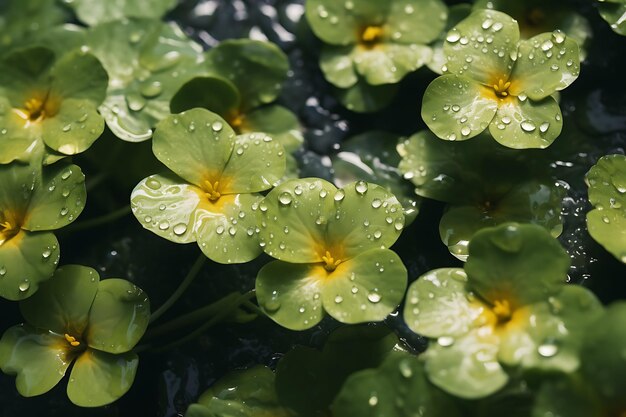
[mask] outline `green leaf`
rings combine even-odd
[[[485,316],[486,306],[478,300],[470,298],[467,286],[467,277],[464,271],[458,268],[447,268],[433,270],[422,276],[410,286],[404,308],[404,320],[412,331],[430,338],[443,338],[443,340],[462,336],[475,327],[485,324],[486,314]]]
[[[277,97],[287,76],[289,65],[287,57],[278,46],[272,43],[245,39],[227,40],[221,42],[207,53],[208,67],[218,75],[231,81],[238,90],[241,97],[241,111],[246,112],[253,108],[274,101]]]
[[[114,402],[126,393],[130,388],[134,380],[138,364],[137,354],[131,353],[116,355],[92,349],[88,349],[78,357],[72,369],[67,389],[67,394],[71,402],[81,407],[99,407]]]
[[[398,135],[379,131],[371,131],[353,137],[342,144],[341,151],[332,157],[335,184],[340,187],[344,187],[349,183],[360,180],[381,185],[396,196],[403,207],[406,224],[411,223],[417,215],[421,201],[414,192],[414,188],[406,181],[402,177],[397,167],[400,162],[400,157],[395,149],[399,139]]]
[[[453,141],[470,139],[482,133],[492,121],[498,109],[498,103],[493,92],[483,85],[467,77],[448,74],[439,77],[429,84],[425,92],[421,112],[422,118],[433,133],[442,139]]]
[[[596,396],[585,382],[581,381],[576,373],[572,376],[568,375],[559,378],[546,380],[543,382],[537,393],[533,406],[532,417],[544,417],[548,413],[555,415],[574,417],[600,416],[605,414],[604,404],[597,399]]]
[[[400,258],[393,251],[386,249],[370,249],[340,264],[321,284],[322,301],[324,308],[332,317],[341,322],[350,324],[384,320],[391,312],[395,310],[403,299],[407,284],[407,272]]]
[[[344,3],[331,0],[310,0],[305,3],[306,11],[305,15],[309,24],[315,35],[327,43],[333,45],[347,45],[356,43],[359,39],[359,32],[365,26],[379,26],[384,24],[391,8],[390,2],[382,2],[374,0],[351,0],[347,9]]]
[[[495,140],[506,147],[517,149],[538,148],[546,148],[558,137],[561,132],[563,124],[561,111],[558,102],[550,96],[540,101],[534,101],[527,99],[523,101],[519,98],[511,97],[507,100],[500,103],[496,116],[489,126],[489,131]]]
[[[616,154],[602,157],[597,163],[586,175],[586,182],[589,188],[589,201],[595,208],[587,213],[587,223],[589,234],[608,251],[622,262],[626,264],[626,156]]]
[[[569,256],[556,240],[542,227],[530,224],[524,225],[512,223],[484,229],[475,234],[469,246],[469,257],[465,267],[470,287],[491,304],[497,301],[507,301],[512,309],[532,303],[546,300],[557,292],[566,280],[570,262]]]
[[[63,164],[57,164],[53,166],[42,168],[41,179],[36,183],[31,195],[26,217],[22,226],[24,229],[32,231],[53,230],[59,229],[73,222],[82,212],[85,206],[87,195],[85,184],[85,176],[77,165]]]
[[[391,34],[391,42],[398,44],[410,45],[419,44],[427,44],[435,40],[441,33],[445,26],[448,15],[448,9],[442,1],[438,0],[410,0],[406,1],[391,1],[389,13],[387,17],[385,26]]]
[[[326,230],[326,250],[336,248],[338,256],[344,259],[353,258],[368,250],[378,248],[388,248],[395,243],[404,227],[404,221],[403,208],[395,196],[379,185],[369,184],[364,181],[358,181],[346,185],[335,193],[334,202],[334,209],[326,214],[327,221]],[[337,193],[344,196],[339,199]]]
[[[238,111],[241,99],[238,91],[234,84],[224,78],[213,76],[207,77],[197,77],[190,80],[183,85],[172,98],[170,104],[170,109],[172,113],[180,113],[197,107],[204,108],[225,118],[229,117],[233,112]],[[211,94],[207,94],[210,90]]]
[[[449,73],[463,76],[486,85],[497,84],[499,79],[507,81],[513,67],[515,54],[520,36],[517,22],[509,16],[501,12],[490,10],[476,10],[447,33],[444,53],[447,58],[446,68]]]
[[[323,281],[326,277],[327,271],[319,265],[305,264],[294,264],[281,261],[275,261],[267,264],[259,270],[256,280],[256,294],[259,305],[270,318],[282,326],[292,330],[303,330],[313,327],[321,320],[324,314],[322,307],[321,293],[323,286]]]
[[[17,374],[16,385],[19,394],[28,397],[40,395],[52,389],[63,377],[75,355],[63,335],[37,330],[28,325],[24,324],[12,327],[5,331],[0,342],[0,366],[3,372],[10,375]]]
[[[520,42],[518,49],[518,57],[512,72],[510,80],[512,84],[509,90],[513,96],[525,95],[532,100],[541,100],[551,95],[555,92],[563,90],[576,80],[580,71],[579,47],[576,41],[567,37],[563,32],[552,32],[538,35],[528,40]]]
[[[620,1],[605,0],[605,1],[598,4],[598,10],[603,19],[609,23],[612,30],[621,35],[626,35],[626,4]]]
[[[91,307],[98,290],[99,276],[97,272],[91,268],[77,265],[68,265],[58,268],[52,279],[42,283],[38,292],[28,299],[20,302],[20,310],[26,322],[40,329],[48,330],[62,335],[68,334],[79,339],[87,327]]]
[[[386,85],[386,84],[374,86],[369,85],[361,76],[357,83],[349,88],[345,89],[338,89],[334,92],[338,99],[348,110],[359,113],[369,113],[376,112],[386,107],[392,102],[396,95],[399,88],[397,84]]]
[[[351,45],[347,46],[342,46],[324,45],[321,51],[319,64],[326,80],[330,83],[339,88],[348,88],[354,86],[359,80],[353,60],[352,53],[355,48],[359,48]]]
[[[341,390],[334,400],[331,408],[334,416],[339,417],[351,417],[355,416],[370,417],[407,417],[415,415],[417,409],[424,415],[434,417],[446,417],[461,416],[460,412],[450,399],[446,397],[429,384],[421,361],[413,355],[403,352],[395,352],[390,354],[382,364],[376,369],[366,369],[353,374],[347,379]]]
[[[107,279],[100,282],[89,315],[89,323],[85,336],[87,344],[92,348],[115,354],[127,352],[133,348],[143,335],[147,327],[150,315],[150,304],[147,295],[139,288],[130,282],[122,279]]]
[[[204,204],[196,211],[197,227],[196,236],[200,248],[210,260],[225,264],[249,262],[262,253],[256,233],[257,223],[254,209],[259,205],[260,196],[256,194],[230,194],[222,197],[214,204],[210,203]]]
[[[498,337],[488,328],[478,328],[460,338],[432,341],[426,353],[426,368],[430,381],[443,390],[451,394],[464,399],[474,399],[486,397],[496,392],[505,386],[509,378],[498,362],[497,357],[499,345]]]
[[[52,232],[34,232],[22,231],[1,245],[0,246],[0,274],[2,278],[0,282],[0,296],[13,301],[25,299],[36,292],[40,283],[48,279],[53,275],[60,257],[58,241]]]
[[[131,205],[134,215],[143,227],[164,238],[177,243],[188,243],[196,241],[199,225],[198,218],[202,208],[209,212],[214,205],[207,199],[203,190],[195,186],[188,184],[183,180],[170,173],[152,175],[144,179],[136,186],[131,195]]]
[[[135,19],[110,22],[101,24],[90,29],[87,38],[87,45],[95,56],[99,58],[109,75],[109,86],[106,99],[98,109],[115,135],[124,140],[134,142],[148,140],[152,135],[152,128],[161,120],[170,114],[170,100],[179,89],[189,80],[198,76],[205,75],[209,72],[201,63],[203,59],[201,46],[187,38],[177,25],[147,19]]]
[[[352,57],[356,70],[363,78],[367,83],[374,86],[386,84],[395,84],[402,80],[407,74],[416,70],[426,64],[432,58],[432,52],[430,48],[424,45],[414,44],[407,45],[391,43],[382,43],[374,48],[370,49],[355,47],[352,52]],[[354,83],[345,86],[351,87]]]
[[[607,406],[616,406],[615,409],[624,409],[626,403],[622,381],[626,371],[626,359],[624,355],[624,347],[626,343],[626,302],[617,302],[607,307],[605,314],[593,322],[587,327],[583,344],[580,355],[581,361],[581,372],[587,383],[593,387]]]
[[[334,215],[334,198],[341,196],[333,185],[322,179],[311,178],[287,181],[274,188],[259,205],[258,220],[260,227],[259,237],[264,251],[271,256],[284,261],[298,263],[309,263],[322,262],[322,257],[329,248],[325,248],[326,229],[330,216]]]
[[[280,143],[288,154],[300,148],[304,140],[299,121],[295,114],[284,107],[277,105],[269,105],[255,109],[243,116],[243,122],[239,129],[242,133],[261,132],[265,133]]]
[[[236,417],[290,417],[295,415],[292,411],[279,404],[274,385],[275,375],[269,368],[262,366],[256,366],[250,369],[239,371],[233,371],[219,381],[201,395],[197,407],[203,407],[202,411],[198,410],[198,414],[190,413],[191,407],[187,410],[186,416],[201,415],[226,415]]]
[[[156,157],[179,176],[192,184],[203,187],[205,181],[215,182],[221,180],[221,175],[229,161],[235,145],[235,133],[225,121],[218,115],[201,108],[197,108],[175,115],[171,115],[158,124],[153,140],[153,150]]]
[[[430,70],[440,75],[443,73],[442,69],[445,65],[447,61],[444,51],[444,46],[447,32],[463,20],[468,17],[471,12],[472,8],[471,4],[462,3],[453,5],[448,8],[448,16],[445,27],[438,37],[430,46],[433,52],[432,59],[426,64]]]
[[[174,0],[151,0],[138,2],[123,0],[116,0],[103,2],[96,0],[73,0],[68,3],[74,10],[80,20],[87,25],[92,26],[103,23],[128,18],[160,18],[169,10],[175,7],[178,1]]]
[[[535,181],[530,181],[515,186],[506,194],[490,199],[487,204],[459,205],[449,205],[440,222],[439,229],[442,241],[446,244],[453,255],[462,260],[467,259],[467,246],[473,235],[478,231],[486,227],[492,227],[508,222],[530,223],[542,226],[548,230],[556,238],[562,233],[561,203],[566,194],[564,188],[558,187],[555,183]]]
[[[285,160],[284,149],[280,143],[265,133],[249,133],[237,136],[234,142],[234,148],[230,157],[221,174],[220,185],[222,194],[252,193],[268,190],[280,180],[285,170]]]

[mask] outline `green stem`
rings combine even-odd
[[[100,226],[117,220],[131,213],[131,209],[130,205],[128,205],[102,216],[94,218],[73,224],[61,230],[64,233],[81,231]]]
[[[180,297],[194,280],[204,265],[207,258],[203,253],[201,253],[179,286],[165,302],[156,310],[151,314],[150,323],[154,322],[166,312]]]
[[[108,178],[109,174],[108,172],[102,172],[98,174],[89,178],[87,178],[85,185],[87,193],[91,192],[92,191],[101,184]]]

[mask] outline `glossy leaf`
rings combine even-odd
[[[606,0],[597,5],[599,12],[603,19],[609,23],[612,30],[621,35],[626,35],[626,5],[620,0],[614,1]]]
[[[427,87],[424,97],[421,113],[423,119],[433,133],[442,139],[453,141],[460,141],[469,139],[478,135],[486,129],[492,121],[498,110],[498,102],[492,97],[496,97],[486,87],[466,77],[449,74],[437,78]]]
[[[428,44],[437,38],[445,27],[446,19],[448,16],[448,9],[443,2],[436,0],[409,0],[405,1],[391,1],[389,12],[387,16],[385,25],[391,33],[391,41],[395,43],[408,45],[415,44]]]
[[[136,19],[108,22],[94,27],[88,32],[87,43],[91,52],[99,58],[109,75],[109,86],[106,99],[99,109],[111,131],[123,140],[134,142],[148,140],[152,135],[152,129],[161,120],[170,114],[170,100],[183,84],[194,77],[207,75],[208,71],[200,64],[203,59],[201,46],[186,37],[177,25],[146,19]]]
[[[484,229],[474,235],[469,247],[469,257],[465,267],[470,287],[491,304],[505,299],[512,308],[544,300],[558,291],[566,280],[570,263],[569,256],[556,240],[542,227],[534,225],[520,225],[511,223],[492,228]]]
[[[268,105],[253,110],[244,116],[242,125],[238,128],[241,133],[256,132],[263,132],[279,142],[284,148],[286,153],[290,153],[300,148],[304,140],[298,119],[295,114],[286,108],[279,105]]]
[[[138,364],[137,354],[131,353],[116,355],[92,349],[88,349],[78,357],[72,369],[67,389],[67,394],[71,402],[82,407],[99,407],[114,402],[126,393],[130,388],[134,380]]]
[[[415,194],[412,186],[403,179],[397,167],[400,162],[400,157],[395,149],[400,137],[394,134],[378,131],[373,131],[354,136],[342,144],[341,151],[332,158],[334,174],[334,182],[338,187],[343,187],[350,183],[360,180],[381,185],[396,196],[403,207],[406,224],[411,223],[417,215],[421,201]]]
[[[407,284],[407,271],[398,255],[388,249],[370,249],[342,263],[331,273],[327,276],[321,287],[323,307],[332,317],[343,323],[358,323],[378,321],[384,320],[400,303],[403,299]]]
[[[221,77],[215,76],[197,77],[190,80],[183,85],[172,98],[170,104],[170,109],[172,113],[180,113],[197,107],[204,108],[218,114],[224,118],[228,117],[233,112],[239,109],[241,97],[235,85],[229,81]]]
[[[441,75],[443,73],[442,69],[445,65],[447,61],[447,58],[444,52],[444,48],[445,40],[449,31],[460,22],[469,16],[472,10],[470,4],[462,3],[453,5],[448,8],[448,16],[445,27],[438,37],[430,46],[433,52],[432,59],[426,64],[431,71]]]
[[[580,379],[577,373],[572,376],[563,376],[559,378],[544,381],[541,386],[536,395],[536,399],[533,405],[532,417],[542,417],[549,413],[571,417],[577,417],[600,416],[604,414],[606,410],[603,410],[605,404],[598,400],[596,394]]]
[[[466,273],[462,269],[454,268],[446,268],[433,270],[423,275],[408,288],[407,299],[404,309],[404,320],[412,331],[430,338],[455,338],[463,335],[473,328],[486,323],[490,313],[484,304],[478,300],[470,300]]]
[[[88,324],[90,310],[98,289],[99,279],[98,273],[91,268],[77,265],[68,265],[58,268],[52,279],[43,283],[36,294],[20,303],[20,309],[24,318],[29,324],[41,329],[46,329],[61,335],[66,334],[80,339]]]
[[[405,45],[392,43],[382,43],[375,48],[367,49],[357,47],[352,50],[352,60],[355,66],[356,72],[362,76],[366,83],[373,86],[398,83],[408,74],[416,70],[426,64],[432,58],[432,50],[427,46],[416,44]],[[338,87],[349,87],[353,85],[343,81]]]
[[[319,64],[326,80],[330,83],[337,87],[346,89],[355,85],[359,80],[353,60],[352,54],[355,47],[351,45],[345,46],[340,46],[324,45],[321,51]]]
[[[587,213],[587,223],[589,234],[607,250],[622,262],[626,264],[626,157],[616,154],[602,157],[594,167],[586,174],[586,182],[589,188],[589,201],[595,208]]]
[[[321,296],[327,272],[322,266],[310,264],[297,264],[280,261],[267,263],[259,272],[256,279],[256,294],[259,305],[270,318],[282,326],[292,330],[301,330],[310,328],[319,323],[324,314]]]
[[[359,78],[358,82],[352,86],[346,89],[339,89],[335,91],[339,101],[349,110],[358,113],[370,113],[378,111],[388,106],[394,99],[398,91],[398,87],[396,84],[388,85],[382,85],[372,86],[366,83],[363,78]]]
[[[105,22],[120,20],[127,18],[160,18],[169,10],[176,6],[177,0],[151,0],[138,2],[123,0],[110,0],[105,2],[101,2],[97,0],[73,0],[68,3],[74,10],[81,21],[86,24],[92,26]]]
[[[107,279],[100,282],[89,315],[89,324],[86,330],[85,339],[89,347],[114,354],[127,352],[133,348],[144,334],[147,327],[150,314],[150,304],[147,296],[142,290],[130,282],[122,279]]]
[[[487,85],[497,83],[499,79],[507,80],[514,65],[514,56],[520,36],[517,22],[509,16],[501,12],[490,10],[476,10],[468,17],[455,26],[447,33],[444,50],[447,60],[446,66],[448,71],[453,74],[460,75]]]
[[[453,339],[450,343],[442,340],[432,341],[426,354],[426,368],[430,381],[443,390],[460,398],[469,399],[483,398],[500,390],[508,382],[508,376],[497,361],[498,347],[498,337],[487,327],[474,330],[460,338]]]
[[[21,325],[12,327],[5,331],[0,342],[0,367],[5,374],[17,374],[16,385],[19,394],[28,397],[40,395],[52,389],[63,377],[75,355],[64,336],[46,331],[39,331],[28,325]]]

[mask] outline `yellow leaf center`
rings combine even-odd
[[[497,97],[503,98],[508,97],[510,93],[508,92],[510,85],[511,87],[511,83],[512,82],[508,81],[503,80],[505,79],[499,78],[498,82],[496,83],[492,86],[495,93]]]
[[[325,264],[324,263],[324,268],[329,272],[333,272],[342,261],[341,259],[335,259],[329,251],[327,249],[324,256],[322,256],[322,260]]]
[[[380,26],[366,26],[362,31],[360,36],[362,44],[369,47],[372,47],[379,42],[380,42],[384,34],[384,29]]]
[[[76,337],[70,335],[66,333],[65,332],[64,336],[66,340],[72,347],[76,347],[80,346],[81,343],[76,339]]]
[[[21,228],[18,219],[11,213],[6,211],[4,212],[0,212],[0,247],[6,242],[19,233]]]
[[[239,112],[238,111],[234,113],[233,113],[229,119],[229,125],[238,133],[242,133],[242,131],[245,119],[243,115]]]
[[[204,184],[204,188],[205,194],[209,200],[213,202],[217,201],[221,197],[221,193],[219,191],[219,181],[212,182],[205,179]]]
[[[17,115],[25,121],[25,126],[43,121],[44,119],[52,117],[58,112],[60,105],[58,100],[50,96],[50,92],[48,91],[44,93],[40,92],[35,92],[26,100],[21,108],[15,108],[14,111]]]
[[[492,308],[493,313],[495,314],[499,323],[504,323],[510,320],[512,316],[512,310],[510,305],[507,300],[496,300]]]

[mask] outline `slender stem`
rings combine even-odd
[[[85,185],[86,186],[86,190],[88,193],[92,191],[101,184],[108,178],[109,174],[108,172],[102,172],[92,177],[88,178],[87,179]]]
[[[154,322],[166,312],[180,297],[186,290],[196,277],[204,265],[207,258],[203,253],[201,253],[179,286],[165,302],[156,310],[151,314],[150,323]]]
[[[61,230],[66,233],[69,232],[74,232],[81,231],[100,226],[119,219],[131,213],[131,209],[130,205],[128,205],[102,216],[94,218],[73,224]]]

